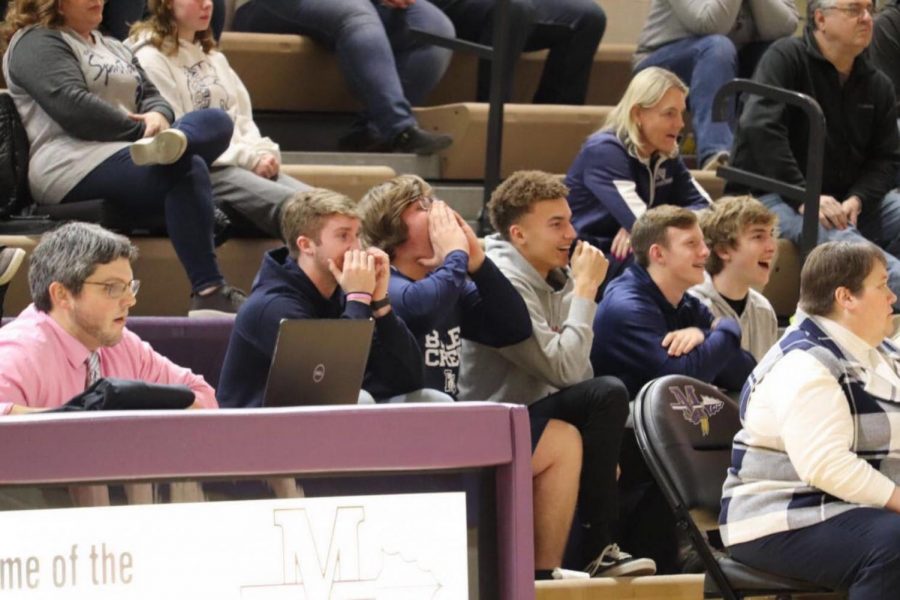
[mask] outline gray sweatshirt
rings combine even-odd
[[[738,320],[741,328],[741,347],[752,354],[758,363],[765,354],[778,341],[778,328],[777,317],[773,308],[768,300],[760,293],[750,288],[746,305],[741,315],[737,315],[733,309],[715,288],[710,276],[706,274],[704,283],[693,287],[688,291],[703,302],[716,318],[727,317]]]
[[[172,110],[146,76],[129,50],[118,40],[93,32],[93,44],[69,30],[27,26],[13,36],[3,59],[3,72],[11,95],[24,124],[30,144],[29,182],[36,201],[45,204],[59,203],[71,189],[97,166],[116,152],[143,136],[144,124],[128,118],[127,113],[159,112],[171,122],[175,119]]]
[[[637,65],[653,51],[669,43],[690,37],[717,34],[726,35],[739,47],[753,41],[770,41],[794,34],[799,21],[799,15],[794,0],[652,0],[648,17],[638,39],[638,47],[633,59],[633,65]]]
[[[518,344],[501,348],[492,348],[467,340],[463,340],[459,389],[459,398],[465,400],[487,400],[530,405],[554,392],[591,378],[593,373],[589,358],[593,337],[592,324],[597,305],[594,301],[573,296],[574,282],[568,270],[554,270],[549,277],[557,286],[543,279],[512,245],[495,234],[486,238],[486,253],[522,296],[530,314],[533,332],[530,338]]]

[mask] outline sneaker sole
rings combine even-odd
[[[232,317],[236,317],[236,312],[229,312],[212,309],[198,309],[194,310],[189,310],[188,315],[189,318],[211,318]]]
[[[177,129],[168,129],[151,138],[145,138],[132,143],[129,149],[132,161],[139,166],[172,164],[181,158],[187,147],[187,139],[184,133]]]
[[[656,574],[656,567],[655,562],[650,559],[644,558],[638,558],[624,563],[612,566],[595,574],[594,577],[627,577],[648,576]]]
[[[4,271],[0,275],[0,285],[5,285],[10,282],[17,272],[21,265],[27,252],[20,248],[15,248],[12,256]]]

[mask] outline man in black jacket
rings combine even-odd
[[[865,52],[872,39],[874,6],[871,0],[810,0],[808,7],[808,27],[802,38],[787,38],[774,43],[763,56],[753,78],[758,82],[808,94],[821,105],[827,123],[819,217],[819,241],[837,240],[858,241],[865,237],[885,250],[892,291],[900,293],[900,213],[900,192],[892,189],[900,159],[894,89],[889,79],[872,65]],[[792,185],[805,186],[809,125],[801,110],[753,95],[747,99],[735,139],[733,165]],[[799,242],[802,229],[802,205],[770,193],[759,198],[778,218],[782,237]],[[741,188],[730,184],[728,192]]]

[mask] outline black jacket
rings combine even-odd
[[[755,81],[807,94],[817,100],[823,111],[826,123],[822,193],[842,201],[853,195],[861,197],[864,212],[880,202],[893,185],[900,158],[894,91],[891,83],[885,75],[873,67],[865,53],[856,58],[850,75],[842,87],[836,69],[821,53],[811,32],[807,30],[802,38],[786,38],[775,42],[761,58],[754,76]],[[732,155],[734,166],[792,184],[805,186],[809,122],[801,110],[753,95],[748,97],[740,118]],[[740,185],[731,184],[726,188],[729,193],[746,191]]]

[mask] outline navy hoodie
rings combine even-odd
[[[425,374],[425,386],[457,397],[462,338],[472,340],[491,347],[501,347],[517,343],[529,338],[532,332],[530,315],[522,297],[491,260],[486,257],[480,269],[469,277],[467,273],[468,255],[462,251],[453,251],[445,257],[444,263],[422,280],[414,281],[394,269],[392,273],[389,292],[395,310],[414,334],[424,352]]]
[[[645,268],[635,263],[609,285],[594,318],[594,337],[591,353],[591,361],[595,375],[615,375],[624,382],[632,396],[636,396],[645,383],[660,376],[671,374],[687,375],[706,382],[714,383],[729,390],[740,390],[756,363],[752,355],[741,349],[741,330],[738,322],[730,318],[721,318],[715,329],[710,329],[715,318],[700,300],[689,294],[684,294],[678,305],[673,306],[654,282]],[[679,357],[671,357],[661,343],[668,332],[694,326],[703,331],[706,340],[690,352]]]
[[[266,253],[250,294],[237,315],[224,361],[217,394],[220,407],[257,407],[262,405],[266,382],[275,346],[279,326],[281,319],[370,319],[373,313],[367,304],[346,300],[343,291],[338,287],[330,298],[325,298],[289,254],[286,246]],[[423,388],[423,371],[421,361],[421,351],[412,334],[393,311],[375,321],[375,330],[362,387],[377,400]]]

